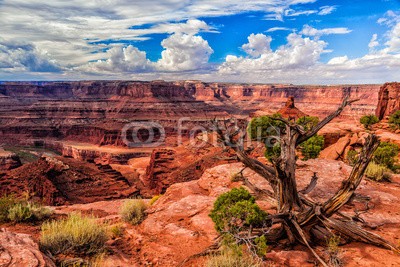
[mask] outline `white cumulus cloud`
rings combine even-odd
[[[163,40],[161,44],[163,46],[162,57],[156,64],[158,70],[163,71],[186,71],[200,69],[207,67],[208,60],[213,51],[206,40],[199,36],[183,33],[176,33]]]
[[[113,47],[106,52],[107,59],[89,63],[80,68],[82,70],[88,72],[117,72],[138,73],[150,71],[152,68],[151,62],[146,58],[146,53],[142,51],[131,45],[124,47],[120,45]]]
[[[248,43],[243,45],[242,44],[242,49],[248,54],[253,57],[257,57],[263,54],[267,53],[271,50],[270,47],[270,43],[272,40],[272,38],[263,34],[251,34],[248,38]]]

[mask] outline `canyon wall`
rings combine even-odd
[[[395,111],[400,109],[400,83],[392,82],[394,83],[385,83],[380,89],[379,93],[378,106],[376,110],[376,116],[380,119],[382,119],[390,115]]]
[[[132,81],[79,81],[75,82],[5,82],[0,84],[0,135],[2,142],[31,144],[38,141],[51,140],[64,140],[89,143],[99,145],[126,146],[121,137],[121,129],[128,123],[134,121],[156,121],[164,127],[167,138],[178,134],[179,119],[185,117],[191,118],[182,123],[189,129],[195,125],[206,125],[209,119],[234,116],[240,118],[247,119],[249,114],[259,111],[275,112],[281,108],[289,96],[294,96],[298,108],[308,114],[323,117],[335,109],[346,95],[360,100],[344,111],[341,118],[352,118],[356,120],[363,115],[374,113],[378,102],[379,85],[302,86],[291,85],[210,83],[195,81],[180,81],[174,82],[154,81],[150,82]],[[188,134],[185,130],[182,134]]]

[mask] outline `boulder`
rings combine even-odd
[[[54,267],[56,266],[53,261],[41,252],[37,243],[35,243],[30,235],[10,232],[4,229],[0,229],[0,266],[3,267],[29,267]]]

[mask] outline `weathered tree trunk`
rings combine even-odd
[[[278,181],[278,212],[286,212],[291,211],[295,209],[302,209],[303,205],[300,200],[298,193],[296,181],[295,171],[296,165],[296,144],[298,136],[299,136],[297,132],[290,128],[290,126],[286,126],[285,135],[281,138],[280,142],[281,150],[281,155],[274,164],[276,170],[276,174]]]
[[[273,161],[274,168],[248,156],[244,150],[242,143],[238,145],[237,130],[232,134],[216,125],[217,132],[224,145],[233,149],[236,153],[238,159],[246,166],[265,178],[271,186],[274,192],[269,192],[265,190],[258,190],[245,178],[244,182],[260,194],[264,194],[270,197],[274,196],[278,204],[278,213],[270,218],[273,224],[280,224],[269,233],[269,237],[273,242],[286,237],[292,243],[296,241],[307,246],[322,265],[327,266],[312,248],[309,240],[312,232],[329,232],[323,229],[335,230],[339,235],[347,236],[355,240],[379,246],[398,251],[396,247],[375,234],[366,231],[352,222],[343,222],[331,217],[338,212],[340,208],[347,203],[354,193],[360,183],[374,152],[380,143],[375,135],[368,136],[358,161],[355,165],[348,179],[344,181],[335,195],[322,204],[311,201],[298,191],[296,180],[296,147],[313,136],[330,121],[339,115],[345,107],[356,100],[350,101],[346,98],[338,109],[328,116],[309,131],[304,131],[303,127],[281,118],[276,119],[286,123],[286,129],[280,139],[281,153],[279,157]],[[261,233],[265,234],[264,229],[253,229],[254,234]],[[312,182],[317,180],[313,178]]]

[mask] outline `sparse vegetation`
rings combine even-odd
[[[340,253],[341,253],[341,251],[339,247],[340,241],[340,236],[332,235],[331,237],[327,239],[327,250],[329,258],[329,262],[331,266],[335,267],[339,267],[343,265],[343,264]]]
[[[280,114],[277,113],[270,116],[264,116],[253,118],[249,124],[247,130],[251,138],[251,139],[259,141],[264,143],[266,149],[265,153],[265,157],[271,161],[279,156],[280,152],[279,137],[282,131],[284,131],[285,125],[282,121],[276,120],[276,118],[281,118]]]
[[[4,196],[0,198],[0,222],[7,222],[9,221],[18,223],[23,222],[31,222],[40,221],[49,218],[52,214],[54,212],[50,209],[39,204],[34,203],[29,201],[16,199],[14,196]]]
[[[42,225],[42,229],[40,241],[40,246],[43,251],[48,251],[55,255],[62,253],[64,254],[71,253],[75,255],[94,255],[100,253],[104,250],[105,243],[108,239],[106,230],[104,226],[96,222],[93,217],[85,217],[78,213],[72,213],[65,219],[57,221],[46,222]]]
[[[227,250],[226,250],[219,254],[213,255],[208,257],[206,264],[207,267],[260,267],[263,265],[262,264],[261,260],[255,258],[249,255],[240,255],[231,251]]]
[[[120,210],[120,214],[123,220],[130,223],[134,225],[136,225],[142,222],[145,218],[145,212],[147,208],[147,206],[143,200],[141,199],[129,199],[131,200],[126,200],[123,204]]]
[[[394,170],[396,169],[395,162],[395,156],[396,158],[399,152],[399,147],[395,144],[388,142],[381,142],[379,146],[375,152],[374,151],[373,161],[377,164],[384,166],[389,169]]]
[[[157,195],[153,196],[149,203],[150,206],[154,204],[162,195]]]
[[[373,115],[365,115],[360,118],[360,123],[366,128],[364,129],[370,130],[372,125],[373,125],[379,122],[379,120],[377,116]]]
[[[378,182],[383,181],[391,181],[391,171],[387,167],[377,164],[374,162],[370,162],[365,172],[365,176],[373,180]]]
[[[398,129],[400,128],[400,110],[397,110],[397,111],[393,113],[393,114],[389,116],[389,123],[393,128]]]
[[[20,202],[22,203],[18,203],[11,207],[8,211],[8,219],[13,222],[22,222],[37,221],[41,221],[48,218],[52,215],[53,211],[50,209],[37,204],[35,204],[31,202]]]
[[[314,136],[310,138],[306,141],[301,144],[300,145],[301,150],[304,157],[304,160],[313,159],[318,157],[324,145],[324,137],[319,135],[314,135]]]
[[[237,182],[241,180],[242,178],[242,176],[240,172],[235,172],[231,174],[231,181],[233,182]]]
[[[111,238],[114,239],[119,238],[123,236],[125,230],[123,226],[120,224],[115,224],[111,226],[110,226],[109,230]]]
[[[295,122],[299,125],[303,126],[304,130],[306,131],[310,130],[319,123],[319,119],[318,117],[310,116],[305,116],[300,118]]]
[[[242,188],[235,188],[230,191],[219,196],[215,202],[213,209],[209,215],[215,223],[215,227],[218,232],[232,233],[252,227],[262,226],[267,213],[261,210],[259,206],[255,203],[255,199],[246,189]]]
[[[250,122],[247,130],[253,140],[262,141],[265,145],[266,150],[264,154],[266,158],[272,162],[272,161],[280,156],[281,152],[281,146],[279,142],[279,138],[281,134],[285,134],[285,123],[276,118],[281,118],[281,114],[272,114],[274,115],[254,118]],[[305,160],[313,158],[317,158],[324,145],[324,137],[316,135],[300,145]],[[308,131],[317,125],[319,121],[318,117],[309,116],[305,116],[297,119],[297,124],[303,127],[307,131]]]
[[[358,159],[359,153],[355,150],[349,150],[347,154],[347,161],[350,166],[354,166]]]

